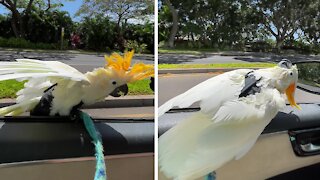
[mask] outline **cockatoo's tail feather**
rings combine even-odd
[[[40,101],[40,97],[36,98],[35,98],[25,101],[24,101],[20,103],[5,107],[1,108],[0,109],[0,116],[14,116],[19,115],[27,111],[29,111],[33,109],[39,102]]]

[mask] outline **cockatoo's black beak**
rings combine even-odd
[[[116,97],[124,96],[128,94],[128,87],[126,83],[125,85],[123,85],[117,88],[111,93],[110,94],[111,96]]]
[[[296,107],[297,109],[301,110],[301,107],[300,106],[296,104],[294,97],[296,86],[296,85],[297,84],[293,83],[291,84],[290,84],[288,88],[287,88],[285,92],[286,92],[286,95],[289,102],[292,107]]]

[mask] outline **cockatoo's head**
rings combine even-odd
[[[110,85],[115,87],[115,91],[109,95],[116,96],[120,96],[118,92],[124,91],[128,91],[128,88],[126,84],[154,76],[154,69],[153,65],[147,65],[143,63],[137,63],[130,67],[132,58],[134,53],[134,51],[130,51],[123,54],[125,55],[122,56],[116,53],[114,53],[109,56],[105,56],[106,62],[105,70],[108,75],[107,78],[108,82]]]
[[[301,109],[300,106],[297,105],[295,101],[294,96],[297,84],[298,78],[298,70],[296,66],[297,65],[291,65],[293,64],[289,61],[285,60],[277,64],[279,65],[274,68],[274,69],[276,81],[275,83],[275,87],[282,93],[285,93],[290,104],[290,105],[299,109]]]

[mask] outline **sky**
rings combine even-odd
[[[61,0],[61,3],[65,5],[59,9],[61,10],[69,12],[69,13],[71,17],[74,21],[80,21],[80,18],[78,17],[74,17],[74,15],[80,7],[82,3],[82,0],[78,0],[70,1]],[[5,6],[0,5],[0,14],[7,14],[9,11],[8,10],[3,7]]]

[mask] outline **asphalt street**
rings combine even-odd
[[[158,89],[159,94],[158,101],[159,106],[166,102],[168,100],[186,91],[192,87],[208,79],[217,75],[217,73],[197,73],[195,74],[169,74],[159,75],[159,86],[158,84],[159,90]],[[320,95],[317,95],[306,92],[299,89],[298,90],[297,88],[295,97],[297,102],[300,103],[319,103],[320,101]],[[194,105],[197,106],[197,104]]]
[[[159,64],[203,64],[226,63],[240,63],[263,62],[278,62],[284,59],[287,59],[294,62],[305,60],[311,61],[320,60],[320,55],[312,55],[290,54],[275,54],[271,53],[249,52],[224,52],[222,53],[205,53],[197,55],[170,54],[159,54]]]
[[[104,54],[99,53],[91,54],[83,54],[71,53],[41,52],[18,51],[17,51],[0,50],[0,61],[13,61],[16,59],[22,58],[35,59],[46,61],[60,61],[69,65],[75,68],[84,73],[88,71],[92,71],[94,68],[103,67],[105,64]],[[153,64],[154,62],[154,56],[152,55],[143,55],[135,54],[134,59],[133,57],[132,63],[141,62],[148,64]]]

